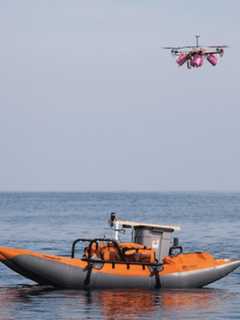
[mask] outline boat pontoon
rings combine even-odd
[[[177,238],[171,238],[174,232],[180,230],[179,226],[141,223],[122,220],[118,219],[115,213],[111,213],[110,223],[115,235],[113,239],[102,238],[90,239],[80,238],[75,240],[72,245],[70,257],[52,255],[21,249],[5,247],[0,247],[0,261],[8,267],[23,276],[40,284],[63,288],[87,289],[96,288],[142,288],[146,289],[163,288],[200,288],[222,278],[240,266],[240,260],[217,259],[207,252],[197,252],[185,253]],[[130,230],[132,237],[131,242],[120,242],[120,233],[126,229]],[[80,258],[78,253],[81,247],[83,252]]]

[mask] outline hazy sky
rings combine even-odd
[[[81,191],[88,190],[147,190],[240,190],[240,69],[239,65],[240,43],[240,2],[235,0],[189,1],[131,0],[67,0],[0,1],[0,190],[77,190]],[[204,68],[191,71],[177,67],[169,52],[162,50],[162,46],[192,44],[196,33],[201,34],[200,43],[205,44],[230,44],[229,48],[218,66],[213,67],[206,63]]]

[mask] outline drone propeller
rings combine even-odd
[[[168,49],[169,50],[174,49],[172,50],[176,49],[174,50],[179,50],[187,48],[195,48],[195,46],[179,46],[177,47],[163,47],[163,49]]]
[[[227,48],[230,46],[226,45],[217,45],[219,46],[215,45],[210,45],[212,46],[205,46],[208,48],[217,48],[215,49],[220,48]]]
[[[180,47],[162,47],[163,49],[172,50],[177,50],[182,48]]]
[[[163,49],[174,50],[191,49],[193,50],[197,48],[201,48],[205,49],[210,48],[216,48],[214,49],[220,48],[218,49],[224,48],[228,48],[228,46],[226,45],[216,45],[204,46],[199,44],[199,41],[200,35],[195,35],[196,40],[196,44],[191,46],[188,45],[184,46],[173,47],[167,46],[169,47],[163,47]]]

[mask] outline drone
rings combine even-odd
[[[194,68],[198,68],[203,66],[205,60],[207,60],[212,66],[216,66],[218,62],[218,56],[223,58],[224,53],[224,49],[228,47],[227,45],[221,45],[201,46],[199,45],[199,41],[200,35],[195,36],[196,40],[196,44],[192,46],[169,47],[165,47],[162,49],[166,49],[171,50],[172,55],[177,57],[176,59],[176,63],[180,66],[184,65],[186,63],[188,69]]]

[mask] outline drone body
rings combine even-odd
[[[228,48],[227,47],[226,45],[222,45],[216,46],[217,45],[207,46],[199,46],[199,35],[196,35],[196,44],[192,46],[170,47],[164,47],[164,49],[166,49],[170,50],[173,55],[177,57],[176,59],[176,63],[180,66],[184,65],[186,63],[188,69],[194,68],[198,68],[202,66],[203,66],[205,60],[206,60],[213,66],[215,66],[218,62],[218,56],[222,57],[224,53],[224,48]]]

